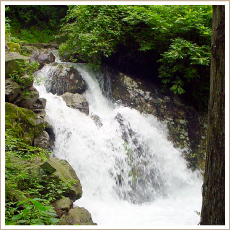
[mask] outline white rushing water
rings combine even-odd
[[[167,140],[167,128],[153,116],[141,114],[137,111],[128,107],[116,106],[103,96],[98,83],[92,74],[87,71],[84,65],[78,65],[78,69],[88,86],[85,96],[89,104],[90,115],[88,116],[75,109],[68,108],[60,96],[47,93],[43,84],[35,85],[39,92],[41,98],[47,98],[46,113],[54,129],[55,135],[55,144],[53,153],[55,157],[67,160],[75,170],[81,182],[83,190],[83,197],[76,201],[73,205],[84,207],[91,213],[93,221],[99,226],[124,227],[136,226],[153,228],[160,225],[169,227],[181,225],[191,225],[196,226],[199,222],[199,217],[195,211],[200,212],[202,199],[201,192],[202,181],[198,174],[187,169],[186,162],[181,156],[181,152],[173,147],[172,143]],[[48,64],[39,72],[38,77],[45,78],[50,67]],[[98,115],[103,126],[96,125],[91,115]]]

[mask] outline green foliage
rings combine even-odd
[[[13,217],[5,224],[12,225],[16,225],[20,224],[25,225],[51,225],[56,224],[61,220],[57,218],[54,218],[58,216],[57,215],[52,206],[48,206],[43,204],[45,202],[46,204],[46,201],[42,199],[36,198],[33,199],[29,198],[25,200],[20,202],[16,205],[17,209],[13,211],[18,212],[18,214],[13,215]],[[24,209],[20,211],[20,205],[24,205]]]
[[[54,35],[58,32],[60,25],[60,21],[65,15],[67,10],[67,6],[45,5],[11,5],[7,7],[6,16],[10,21],[10,29],[13,39],[19,40],[25,42],[33,43],[37,43],[41,42],[44,43],[48,43],[55,40]]]
[[[20,68],[16,71],[15,69],[13,72],[13,74],[10,74],[11,79],[18,83],[18,84],[22,86],[22,88],[26,88],[29,85],[33,83],[33,73],[38,69],[39,65],[39,63],[35,61],[30,63],[29,61],[20,62],[18,61],[17,63],[19,67]],[[24,75],[26,74],[29,77],[23,78],[21,77]]]
[[[25,29],[35,25],[39,27],[41,30],[46,28],[55,29],[59,26],[61,18],[65,16],[67,8],[67,6],[63,5],[57,6],[59,5],[11,5],[7,6],[8,10],[5,15],[10,18],[14,24],[19,24],[20,27]]]
[[[51,153],[49,151],[36,147],[27,144],[20,138],[15,137],[13,131],[7,128],[5,135],[5,202],[6,224],[9,225],[15,224],[32,225],[37,224],[35,225],[47,224],[45,225],[56,224],[60,221],[55,217],[57,216],[52,207],[51,203],[65,195],[69,190],[73,183],[72,181],[67,181],[65,182],[59,181],[54,177],[47,176],[46,172],[39,167],[39,165],[46,161]]]
[[[204,5],[126,5],[80,5],[76,6],[70,6],[63,24],[61,37],[64,42],[60,49],[60,54],[69,56],[71,61],[77,61],[80,59],[93,63],[97,65],[101,63],[102,58],[107,58],[114,54],[127,52],[127,56],[138,60],[137,55],[144,54],[149,55],[151,51],[154,56],[152,59],[154,63],[148,64],[153,68],[158,68],[159,75],[164,86],[171,89],[172,92],[180,94],[187,92],[193,97],[192,93],[194,89],[196,94],[207,94],[206,86],[205,82],[209,80],[210,51],[211,37],[212,11],[212,7]],[[196,90],[197,78],[202,78],[201,84],[205,86],[200,91]]]
[[[35,26],[34,26],[27,29],[21,29],[20,34],[15,36],[19,38],[22,42],[35,43],[49,43],[55,39],[55,35],[54,34],[55,32],[49,29],[40,30],[40,29]]]
[[[186,40],[179,38],[176,39],[173,39],[168,51],[164,52],[162,55],[163,58],[159,60],[162,64],[159,70],[159,76],[162,80],[163,84],[172,84],[170,90],[177,94],[181,94],[185,92],[183,86],[185,82],[191,82],[191,78],[201,78],[199,71],[198,65],[203,66],[209,66],[210,62],[211,53],[210,52],[210,47],[205,45],[201,46],[201,47],[196,44]]]
[[[10,35],[11,37],[10,28],[10,20],[7,16],[5,19],[5,40],[6,42],[10,41]],[[9,11],[9,7],[6,7],[5,10],[5,12],[8,12]]]
[[[7,44],[9,47],[11,52],[16,52],[21,53],[21,48],[19,43],[14,42],[10,41],[12,42],[8,42]]]

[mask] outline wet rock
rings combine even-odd
[[[63,65],[58,64],[53,66],[52,66],[48,74],[49,75],[49,79],[47,80],[47,84],[46,88],[48,92],[50,92],[54,94],[61,95],[66,92],[75,93],[81,94],[85,92],[87,86],[77,69],[74,68],[74,67],[62,64]]]
[[[97,115],[92,115],[90,116],[98,127],[101,127],[103,125],[101,121],[99,116]]]
[[[62,95],[63,100],[66,102],[66,103],[68,107],[72,108],[77,109],[86,114],[87,116],[89,113],[89,106],[87,101],[84,96],[77,93],[75,94],[67,92]]]
[[[91,215],[85,208],[81,207],[76,207],[72,209],[67,213],[69,214],[64,214],[61,218],[59,225],[96,225],[92,220]]]
[[[188,162],[189,167],[193,169],[198,168],[204,170],[203,166],[205,157],[205,140],[200,137],[206,136],[207,128],[206,129],[207,119],[207,113],[201,113],[195,110],[193,107],[183,104],[177,95],[172,94],[171,92],[163,93],[161,92],[161,88],[155,85],[124,74],[115,72],[108,74],[112,80],[112,85],[110,90],[112,90],[112,100],[115,104],[128,106],[137,110],[145,114],[151,114],[157,117],[161,121],[166,124],[169,130],[169,139],[173,142],[175,147],[184,149],[184,156]],[[123,139],[127,140],[129,132],[123,130]],[[121,127],[124,127],[123,121],[117,117]],[[190,157],[196,155],[196,158]]]

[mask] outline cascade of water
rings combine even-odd
[[[174,148],[172,143],[167,140],[167,128],[152,115],[144,115],[133,109],[115,105],[104,96],[96,79],[84,64],[76,64],[78,70],[88,85],[85,95],[89,104],[90,115],[98,115],[103,126],[97,126],[91,117],[71,108],[67,107],[61,97],[46,92],[44,85],[40,84],[35,85],[40,92],[40,96],[47,99],[46,112],[54,129],[56,141],[53,152],[56,157],[66,159],[72,166],[80,179],[83,189],[83,195],[81,199],[76,201],[75,205],[86,207],[91,212],[93,220],[99,225],[147,225],[151,226],[158,225],[190,224],[195,225],[199,223],[199,217],[194,211],[200,211],[201,203],[201,186],[202,182],[197,173],[188,170],[179,150]],[[41,79],[46,77],[50,67],[47,65],[37,74]]]

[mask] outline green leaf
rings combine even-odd
[[[14,215],[12,218],[13,221],[15,221],[20,219],[24,216],[21,214],[16,214],[18,215]]]
[[[35,200],[31,199],[31,201],[35,206],[36,208],[42,211],[46,211],[46,207],[39,202]]]
[[[51,218],[49,219],[52,224],[56,224],[61,221],[59,220],[61,219],[56,218]]]

